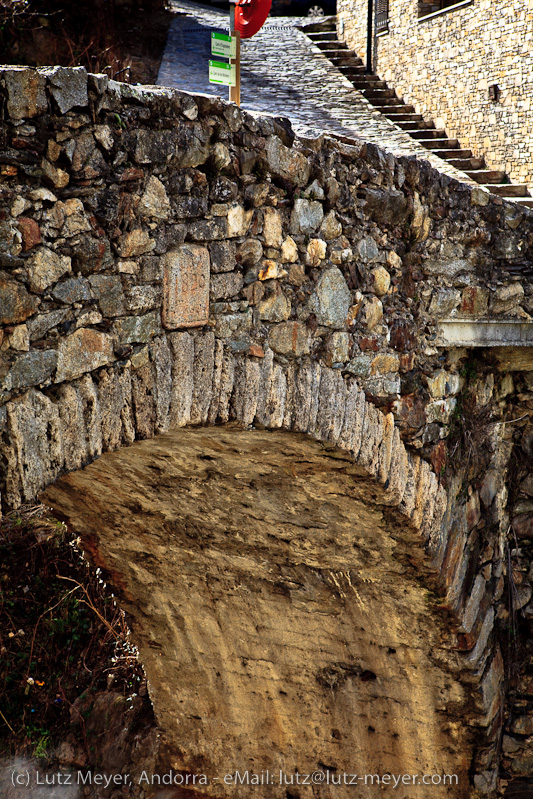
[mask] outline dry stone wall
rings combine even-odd
[[[518,2],[497,3],[493,0],[483,0],[419,20],[418,0],[389,0],[389,32],[376,39],[374,70],[394,87],[399,95],[427,119],[434,119],[437,128],[444,128],[450,137],[458,138],[463,147],[470,147],[476,156],[484,155],[491,168],[505,170],[513,182],[532,185],[533,178],[530,155],[532,147],[530,113],[533,94],[530,42],[533,26],[529,4]],[[340,0],[338,6],[341,37],[362,56],[366,53],[366,3]],[[489,100],[488,89],[492,84],[499,87],[499,100]]]
[[[52,390],[117,363],[140,369],[151,342],[179,327],[205,326],[238,357],[248,354],[260,360],[269,349],[281,363],[308,357],[358,379],[379,406],[390,404],[401,423],[403,405],[394,404],[417,379],[425,396],[424,413],[404,427],[420,431],[447,422],[462,384],[458,369],[445,370],[443,352],[437,349],[437,322],[441,319],[528,321],[533,302],[527,267],[532,245],[529,213],[439,174],[425,163],[386,156],[370,144],[345,145],[326,138],[295,141],[287,121],[253,117],[215,98],[162,90],[125,87],[79,70],[36,71],[16,68],[2,72],[8,122],[3,125],[4,147],[0,154],[2,181],[1,323],[2,407],[33,387]],[[165,281],[175,280],[181,265],[210,265],[209,298],[197,320],[179,317],[197,296],[193,285],[185,303],[163,296]],[[6,501],[10,506],[25,496],[24,492]]]
[[[398,159],[362,142],[343,143],[326,137],[296,140],[286,119],[252,116],[216,98],[160,89],[125,86],[81,70],[2,68],[0,82],[5,113],[0,164],[2,184],[0,260],[2,507],[18,507],[66,472],[75,471],[104,453],[180,426],[238,423],[304,432],[353,452],[369,476],[389,492],[384,499],[419,531],[447,608],[456,620],[457,668],[471,687],[477,708],[469,718],[481,742],[473,767],[476,789],[488,794],[495,790],[502,718],[503,663],[495,632],[503,594],[506,522],[506,416],[509,396],[519,397],[520,383],[495,375],[491,359],[475,373],[465,348],[444,349],[439,341],[439,321],[491,319],[513,324],[529,321],[533,302],[528,268],[533,242],[530,213],[450,178],[411,158]],[[441,484],[451,455],[471,440],[463,433],[448,447],[451,432],[467,411],[465,398],[491,422],[477,466],[456,460],[445,491]]]

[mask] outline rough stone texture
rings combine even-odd
[[[67,68],[57,66],[49,69],[41,69],[40,71],[49,81],[51,88],[51,93],[58,105],[60,112],[64,114],[77,106],[83,107],[87,105],[88,98],[87,91],[87,71],[82,67]]]
[[[263,222],[263,234],[266,246],[271,247],[280,248],[282,241],[282,218],[279,212],[272,208],[265,208]]]
[[[102,448],[106,451],[112,451],[120,447],[123,441],[122,434],[122,412],[125,404],[131,406],[131,383],[128,379],[126,386],[121,373],[117,374],[114,369],[102,369],[98,376],[97,388],[102,436]]]
[[[194,338],[188,333],[173,333],[170,338],[173,355],[173,365],[171,407],[171,425],[184,426],[190,421],[190,416],[193,394]]]
[[[160,314],[154,311],[143,316],[135,317],[128,317],[118,320],[116,324],[116,329],[119,341],[125,345],[135,343],[146,343],[149,341],[161,331],[161,323]]]
[[[150,237],[148,232],[139,228],[137,228],[132,231],[124,235],[121,239],[118,246],[118,252],[121,257],[128,258],[145,254],[151,252],[155,247],[155,243]]]
[[[224,299],[233,297],[239,294],[243,285],[243,278],[241,274],[234,272],[230,273],[225,273],[212,278],[210,285],[210,291],[212,299]]]
[[[64,170],[56,167],[45,158],[43,158],[41,164],[41,168],[45,176],[54,187],[56,189],[62,189],[69,185],[70,179],[68,173]]]
[[[164,326],[171,329],[203,326],[207,321],[209,313],[210,257],[207,248],[196,245],[185,244],[167,252],[163,260],[163,296],[162,321]],[[222,275],[218,280],[223,294],[232,289],[231,276]]]
[[[273,350],[282,354],[298,357],[309,353],[309,334],[304,325],[297,322],[287,322],[277,325],[272,331],[269,338],[270,344]]]
[[[0,277],[0,323],[6,325],[14,324],[25,321],[26,319],[34,314],[38,307],[40,302],[38,298],[29,294],[23,285],[14,281]]]
[[[293,263],[297,260],[298,256],[298,251],[295,243],[291,236],[288,236],[283,242],[281,248],[281,258],[282,262],[287,263]]]
[[[47,247],[40,247],[35,253],[30,260],[29,270],[30,274],[30,287],[34,292],[41,293],[65,274],[71,270],[71,259],[65,256],[59,256]]]
[[[82,396],[75,383],[65,383],[60,386],[58,393],[60,399],[59,410],[64,463],[66,470],[73,470],[81,467],[88,457],[87,444],[87,434]],[[101,435],[100,437],[100,452],[101,450]]]
[[[373,297],[364,301],[361,316],[361,318],[368,331],[373,331],[383,318],[383,306],[381,301],[377,297]]]
[[[341,271],[337,268],[333,267],[322,274],[318,282],[315,293],[310,300],[310,308],[315,314],[318,322],[329,327],[341,329],[345,327],[349,308],[351,304],[351,295]]]
[[[22,501],[30,502],[43,487],[57,476],[63,465],[63,453],[58,409],[54,403],[38,391],[30,390],[27,394],[7,405],[7,422],[10,439],[9,445],[4,450],[7,463],[6,478],[6,497],[8,502],[14,500],[17,494]]]
[[[13,208],[19,223],[3,223],[2,265],[10,271],[0,275],[7,303],[4,325],[27,322],[31,346],[59,350],[60,340],[77,329],[100,325],[98,332],[112,335],[115,358],[127,357],[127,347],[147,343],[160,332],[161,277],[170,256],[180,248],[200,247],[210,265],[212,305],[197,320],[199,326],[209,321],[218,336],[233,343],[234,351],[261,350],[270,339],[279,355],[299,356],[320,352],[326,364],[346,364],[346,373],[358,374],[369,393],[394,402],[401,386],[388,367],[390,353],[418,351],[407,372],[416,367],[432,344],[434,319],[452,314],[468,320],[484,312],[526,320],[531,297],[522,284],[498,268],[499,259],[518,253],[523,258],[527,213],[518,222],[495,197],[485,206],[473,206],[464,191],[452,193],[450,179],[436,176],[427,165],[393,159],[370,144],[363,148],[325,140],[306,150],[306,143],[294,143],[285,123],[244,119],[245,138],[234,138],[241,123],[220,118],[228,137],[224,149],[239,158],[252,147],[259,174],[238,175],[224,157],[226,174],[214,176],[211,185],[206,173],[184,163],[180,148],[206,148],[203,128],[217,111],[176,93],[177,125],[153,129],[152,105],[160,100],[156,92],[136,93],[113,84],[93,123],[89,114],[69,112],[72,125],[45,151],[52,160],[63,146],[73,173],[48,162],[63,187],[91,163],[97,140],[102,146],[103,167],[83,188],[83,198],[72,196],[59,200],[48,189],[25,186],[25,177],[9,178],[8,219]],[[21,355],[20,335],[4,335],[5,373]],[[473,239],[447,221],[457,213],[466,213],[481,236]],[[115,112],[139,120],[123,137],[115,136]],[[407,219],[412,207],[413,252],[405,252],[404,236],[397,226]],[[125,168],[111,158],[110,142],[120,138],[121,155],[139,165]],[[419,292],[419,322],[412,321],[410,308],[415,283]],[[433,202],[432,181],[439,182],[446,214]],[[444,414],[433,408],[433,420],[444,426],[453,406],[450,401]],[[347,333],[331,340],[314,323]],[[71,316],[65,316],[51,301],[72,306]],[[423,243],[418,234],[431,216],[431,228]],[[369,369],[368,351],[385,356]],[[294,197],[286,193],[290,182],[302,185]],[[438,367],[434,355],[432,364],[423,364],[423,374]],[[297,342],[287,339],[289,319]],[[157,178],[145,167],[159,163]],[[69,72],[57,73],[66,86]],[[179,116],[191,106],[193,118]],[[47,92],[58,89],[50,77]],[[79,79],[78,71],[71,76],[75,88]],[[21,137],[17,124],[10,135]],[[36,303],[46,300],[39,315]],[[463,285],[466,271],[471,285]],[[269,183],[263,178],[270,167]],[[89,278],[90,289],[80,276]]]
[[[311,239],[307,247],[307,254],[310,265],[315,267],[319,266],[326,256],[327,248],[326,241],[319,239]]]
[[[491,306],[492,313],[497,314],[509,313],[513,311],[523,298],[524,294],[524,289],[519,283],[515,283],[508,286],[504,286],[496,290],[492,299]]]
[[[23,67],[12,67],[8,69],[3,67],[0,72],[0,77],[5,83],[8,97],[7,110],[12,119],[17,120],[34,117],[46,111],[48,103],[45,90],[46,82],[45,78],[34,69]]]
[[[17,222],[22,238],[22,249],[24,253],[41,242],[41,235],[39,227],[36,222],[32,219],[22,217],[18,217]]]
[[[164,186],[158,178],[152,175],[147,182],[146,188],[140,200],[137,211],[142,215],[159,219],[165,219],[169,217],[170,213],[170,203]]]
[[[273,322],[283,322],[287,320],[290,315],[291,309],[290,303],[280,287],[276,284],[274,290],[270,295],[258,304],[258,311],[261,319]]]
[[[57,283],[52,292],[52,296],[56,299],[66,304],[72,304],[79,301],[92,299],[92,293],[88,281],[82,277],[78,277],[65,280]]]
[[[381,297],[387,294],[390,286],[390,274],[383,266],[379,266],[372,270],[372,278],[374,290],[378,297]]]
[[[212,272],[216,273],[233,271],[237,267],[236,258],[236,251],[234,242],[213,242],[209,247],[211,267]],[[262,248],[254,263],[258,263],[262,255]],[[253,246],[260,243],[250,239]],[[243,261],[241,254],[241,263]]]
[[[20,357],[7,374],[5,385],[7,389],[19,389],[31,386],[36,386],[41,384],[47,380],[53,374],[58,362],[58,353],[54,351],[47,351],[40,353],[34,351]]]
[[[291,216],[291,227],[290,231],[292,235],[300,233],[310,234],[316,231],[319,227],[323,219],[323,208],[320,202],[312,200],[296,199]]]
[[[303,154],[293,151],[284,145],[277,136],[270,136],[267,142],[266,149],[267,164],[270,170],[273,174],[283,178],[299,186],[305,186],[309,178],[310,172],[309,163]]]
[[[146,358],[133,372],[131,377],[132,395],[132,402],[135,424],[136,438],[140,439],[151,438],[155,435],[155,422],[156,416],[155,395],[156,389],[153,370],[151,362]]]
[[[122,284],[119,276],[111,275],[94,275],[89,278],[89,282],[94,295],[98,300],[98,306],[103,315],[110,317],[122,316],[125,312],[125,301]]]
[[[88,328],[81,328],[62,342],[58,350],[56,382],[73,379],[80,376],[86,372],[92,371],[112,360],[113,356],[112,340],[109,336]]]
[[[335,211],[330,211],[323,219],[320,229],[320,235],[327,241],[333,240],[339,237],[342,233],[342,226],[338,219],[336,218]]]
[[[207,333],[194,336],[194,360],[193,364],[194,386],[191,405],[190,420],[191,424],[205,424],[211,402],[214,362],[215,337],[213,333]]]

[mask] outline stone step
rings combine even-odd
[[[404,104],[390,87],[376,75],[367,73],[365,63],[345,44],[337,39],[334,19],[306,26],[306,33],[342,73],[351,80],[353,86],[362,93],[377,110],[412,136],[419,144],[445,160],[458,169],[465,171],[467,175],[492,193],[507,200],[517,202],[527,207],[533,207],[533,199],[526,185],[501,183],[505,178],[505,171],[485,169],[485,159],[474,157],[470,149],[460,149],[459,140],[447,138],[445,129],[435,129],[434,121],[425,122],[412,105]]]
[[[351,68],[353,69],[347,69],[346,71],[342,70],[342,74],[346,77],[353,83],[359,82],[360,77],[360,73],[358,73],[355,69]]]
[[[352,59],[351,63],[344,65],[340,65],[338,68],[343,74],[348,75],[353,75],[358,78],[366,74],[364,65],[360,59]]]
[[[446,139],[446,130],[440,130],[428,128],[423,129],[415,130],[410,134],[412,138],[419,140],[429,139]]]
[[[381,81],[378,77],[367,73],[356,76],[358,77],[352,79],[352,83],[359,91],[363,91],[369,87],[373,89],[387,89],[388,87],[385,81]]]
[[[320,49],[326,52],[331,51],[346,51],[348,48],[346,44],[335,39],[336,40],[319,40],[315,42]]]
[[[388,88],[386,83],[378,79],[377,76],[365,72],[363,73],[359,73],[351,79],[354,86],[360,90],[367,88]]]
[[[311,40],[317,43],[328,41],[338,41],[337,38],[336,31],[332,30],[332,31],[312,33],[307,34]]]
[[[345,66],[350,66],[354,60],[358,58],[353,50],[341,50],[337,49],[335,50],[327,51],[327,56],[331,62],[336,64],[337,62],[342,61]]]
[[[500,184],[505,180],[506,176],[505,171],[499,170],[493,170],[480,168],[473,171],[467,170],[466,173],[469,177],[481,184]]]
[[[466,159],[448,159],[449,164],[460,170],[465,171],[472,179],[477,180],[472,170],[478,171],[479,170],[483,170],[485,166],[484,158],[473,157]],[[482,180],[477,182],[485,182]],[[471,170],[473,174],[470,174]]]
[[[303,25],[302,28],[307,35],[315,33],[336,32],[336,17],[332,16],[333,17],[327,17],[317,21]]]
[[[384,107],[386,112],[387,108],[385,107],[392,107],[390,106],[398,107],[399,100],[393,91],[392,96],[382,95],[372,96],[371,101],[373,105],[377,108],[382,109],[380,108]]]
[[[501,184],[497,185],[493,184],[486,184],[484,187],[488,189],[492,193],[505,198],[525,197],[530,196],[527,185],[521,184]]]
[[[350,55],[330,57],[328,53],[328,57],[332,64],[338,68],[345,67],[355,70],[354,74],[365,71],[365,66],[357,61]]]
[[[397,105],[384,107],[382,111],[380,107],[377,109],[388,116],[390,112],[390,114],[416,114],[415,108],[411,105],[395,104]]]
[[[332,49],[325,49],[321,46],[320,49],[328,59],[334,63],[339,59],[350,59],[354,66],[362,64],[361,60],[356,56],[354,52],[347,49],[343,50],[338,48]]]
[[[422,119],[421,121],[412,121],[410,120],[397,123],[399,127],[407,132],[415,131],[419,130],[423,131],[434,128],[434,123],[432,120],[426,121]]]
[[[439,138],[441,139],[436,138],[434,139],[419,139],[418,143],[423,146],[427,149],[435,150],[436,149],[453,149],[451,148],[459,149],[459,143],[457,139]]]
[[[376,99],[383,98],[392,98],[396,97],[394,89],[386,88],[373,88],[366,88],[362,90],[364,96],[370,100],[374,103]]]
[[[432,152],[436,155],[445,160],[456,158],[462,158],[466,159],[472,157],[472,151],[468,149],[443,149],[441,150],[433,150]]]
[[[390,110],[387,114],[387,116],[392,122],[397,123],[403,123],[408,122],[415,123],[417,122],[426,124],[423,119],[422,115],[414,113],[399,113],[391,113]]]

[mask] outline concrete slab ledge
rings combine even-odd
[[[436,346],[448,347],[533,347],[533,322],[526,322],[513,319],[494,320],[484,319],[450,319],[438,321],[438,326]]]

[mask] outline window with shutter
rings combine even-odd
[[[389,13],[389,0],[377,0],[376,7],[376,33],[379,34],[388,31]]]

